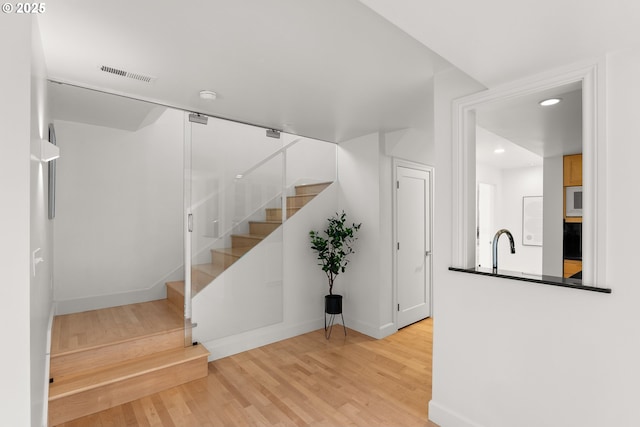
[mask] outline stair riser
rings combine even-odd
[[[266,220],[269,221],[281,221],[282,217],[281,208],[268,208],[270,209],[266,209]],[[288,208],[287,211],[287,217],[289,218],[299,210],[299,208]]]
[[[193,285],[194,283],[196,287],[200,288],[205,285],[206,285],[215,279],[215,277],[202,271],[196,269],[192,269],[192,279]]]
[[[299,196],[295,196],[287,197],[287,208],[301,208],[309,202],[316,196],[314,195],[303,195]]]
[[[277,229],[281,224],[277,223],[259,223],[249,222],[250,229],[249,233],[255,235],[266,236]]]
[[[296,191],[296,195],[311,194],[317,194],[319,193],[329,186],[332,183],[321,183],[317,184],[300,186],[296,186],[295,191]]]
[[[120,405],[160,391],[180,385],[197,379],[206,377],[208,373],[208,367],[206,357],[188,361],[184,363],[149,372],[109,384],[72,395],[49,401],[49,425],[53,426],[84,416]]]
[[[184,331],[180,329],[169,332],[101,347],[72,353],[64,355],[52,356],[50,360],[50,377],[55,379],[81,371],[95,368],[97,366],[118,363],[162,351],[183,346],[184,342]]]
[[[177,291],[171,287],[167,285],[167,299],[175,306],[177,310],[182,311],[184,311],[184,298],[183,294]]]
[[[233,248],[242,247],[247,247],[251,248],[257,245],[261,240],[261,239],[252,238],[241,236],[232,236],[231,239]]]
[[[240,258],[238,257],[227,254],[222,253],[212,250],[212,262],[215,267],[228,268]]]

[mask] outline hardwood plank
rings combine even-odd
[[[66,376],[82,371],[93,369],[97,366],[101,366],[118,363],[144,356],[157,352],[180,347],[184,345],[184,327],[177,327],[170,331],[164,331],[138,338],[132,338],[113,344],[109,344],[52,355],[50,361],[50,377],[58,381]]]
[[[131,415],[126,418],[124,426],[147,425],[188,427],[205,426],[244,426],[267,425],[290,426],[399,426],[438,427],[428,420],[428,403],[431,397],[432,320],[428,319],[407,327],[395,334],[382,340],[376,340],[348,329],[347,338],[336,335],[329,340],[325,340],[323,329],[209,363],[209,376],[131,403],[126,410],[133,411],[138,424],[130,424]],[[125,409],[112,408],[99,414],[102,426],[112,417],[122,421]]]
[[[107,345],[118,342],[164,331],[168,331],[183,326],[183,318],[167,300],[157,300],[148,302],[57,316],[54,319],[52,330],[51,356]]]
[[[101,366],[91,371],[84,371],[75,375],[68,375],[50,385],[49,396],[50,401],[65,397],[71,394],[94,389],[113,382],[136,377],[136,376],[179,364],[185,362],[208,356],[208,352],[203,346],[192,346],[194,347],[179,348],[152,354],[120,363],[107,366]]]
[[[175,354],[165,356],[165,360],[157,363],[151,358],[141,359],[110,370],[106,369],[97,370],[94,375],[80,375],[76,378],[58,385],[54,383],[50,389],[49,410],[50,425],[55,425],[110,408],[112,414],[105,419],[109,420],[117,415],[121,405],[149,394],[149,390],[163,390],[207,375],[206,362],[207,352],[197,347],[184,349],[186,353],[192,353],[179,362]],[[148,402],[143,406],[145,415],[152,425],[174,425],[168,412],[161,412],[165,419],[159,418],[157,408]],[[157,393],[141,399],[156,398]],[[147,370],[141,370],[135,365],[143,365]]]

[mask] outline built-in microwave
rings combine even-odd
[[[564,222],[563,245],[563,259],[582,260],[582,223],[574,222]]]
[[[566,208],[565,215],[568,217],[582,217],[582,209],[583,205],[582,192],[582,186],[571,186],[566,188]]]

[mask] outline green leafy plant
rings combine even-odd
[[[356,233],[362,225],[353,223],[350,227],[346,223],[346,215],[344,211],[341,213],[329,218],[327,228],[323,230],[324,236],[318,231],[310,231],[311,249],[317,252],[317,258],[320,262],[318,263],[327,276],[329,283],[329,294],[333,295],[332,291],[335,278],[341,273],[344,273],[347,265],[349,261],[347,256],[354,253],[353,244],[357,239]]]

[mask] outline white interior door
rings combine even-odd
[[[398,165],[396,169],[396,195],[395,199],[396,256],[397,322],[399,328],[431,316],[431,191],[431,172],[426,170],[412,168]]]

